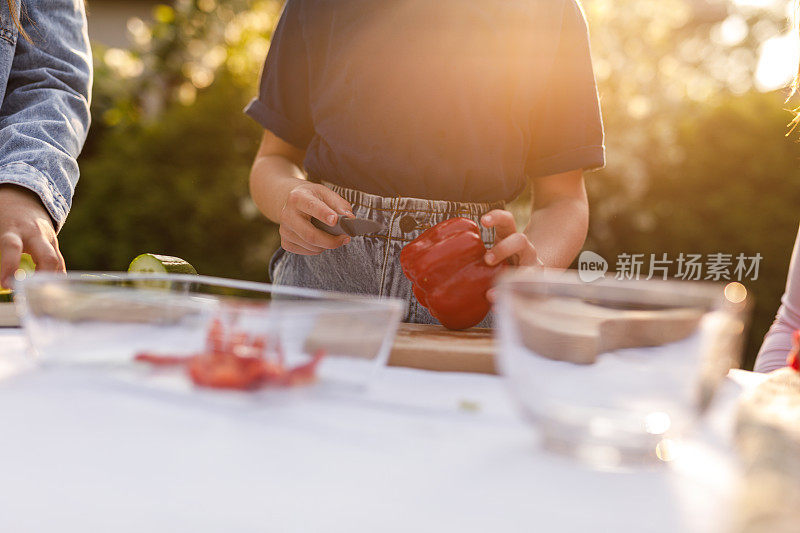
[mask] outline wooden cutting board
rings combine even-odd
[[[702,311],[691,309],[638,310],[615,309],[576,301],[552,298],[544,302],[522,306],[515,312],[522,342],[531,350],[547,358],[583,364],[593,364],[599,354],[625,348],[658,346],[684,339],[695,331],[702,316]],[[390,366],[403,366],[428,370],[496,374],[495,349],[492,330],[477,328],[461,331],[448,330],[440,326],[412,324],[401,324],[389,360]]]
[[[15,309],[15,304],[8,302],[0,303],[0,327],[15,327],[19,326],[19,321]]]
[[[567,298],[552,297],[516,301],[513,314],[522,343],[533,352],[550,359],[582,364],[593,364],[600,354],[628,348],[651,347],[664,345],[684,339],[696,331],[703,316],[703,310],[693,308],[627,309],[613,308]]]
[[[395,339],[389,362],[389,366],[401,366],[436,371],[467,372],[491,374],[497,374],[494,358],[494,343],[492,329],[474,328],[462,331],[452,331],[437,325],[401,324]]]

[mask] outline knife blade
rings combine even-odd
[[[373,233],[383,229],[384,225],[373,220],[361,218],[350,218],[340,215],[336,224],[331,226],[317,219],[312,217],[311,221],[314,226],[332,235],[347,235],[351,237]]]

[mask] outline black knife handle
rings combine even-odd
[[[328,233],[335,236],[344,235],[349,233],[345,230],[342,225],[342,220],[344,217],[340,215],[337,220],[337,223],[333,226],[326,224],[318,219],[313,217],[311,219],[312,224],[319,229]]]

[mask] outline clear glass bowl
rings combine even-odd
[[[326,354],[318,368],[319,382],[365,386],[377,369],[386,363],[404,308],[403,301],[351,295],[192,275],[179,275],[96,273],[36,274],[18,282],[16,300],[22,324],[30,345],[43,364],[66,364],[115,370],[117,375],[135,376],[143,381],[164,373],[133,360],[139,354],[187,356],[203,351],[212,324],[219,323],[225,332],[249,339],[261,338],[270,353],[280,352],[289,367],[308,362],[314,353],[323,350]],[[119,369],[135,369],[131,374]]]
[[[497,331],[500,368],[524,415],[535,425],[546,448],[574,456],[602,469],[672,460],[679,449],[677,440],[708,405],[719,382],[740,359],[747,312],[746,290],[742,284],[717,285],[697,282],[600,280],[586,284],[573,272],[560,273],[522,270],[503,276],[497,286]]]

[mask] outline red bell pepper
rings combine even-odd
[[[414,294],[420,304],[428,309],[441,324],[450,329],[466,329],[480,322],[489,312],[491,305],[486,296],[494,278],[500,269],[500,265],[488,266],[484,260],[486,249],[481,239],[479,227],[474,221],[460,217],[447,220],[427,230],[404,247],[400,255],[401,266],[407,278],[411,281]]]

